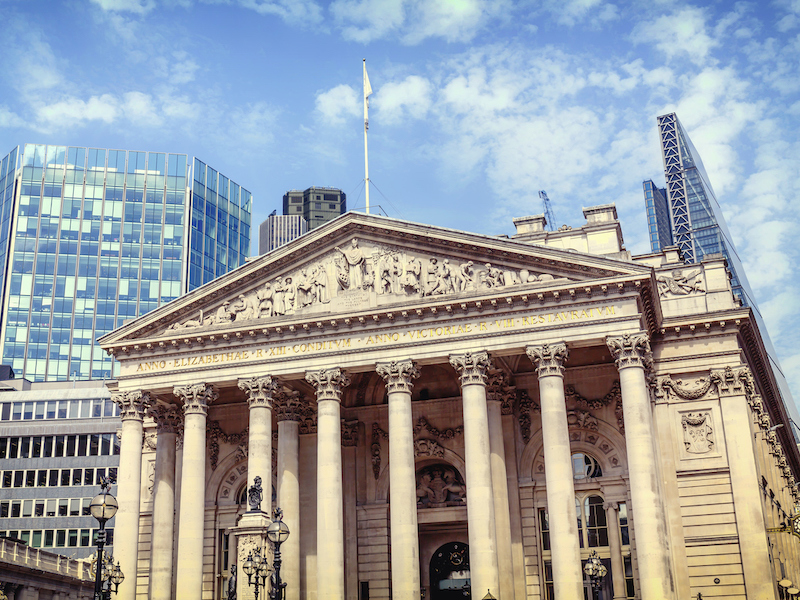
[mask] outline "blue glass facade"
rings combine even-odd
[[[7,202],[4,194],[2,206],[7,242],[0,236],[0,251],[10,254],[3,298],[2,363],[12,365],[16,375],[32,380],[103,379],[115,376],[115,362],[95,345],[95,340],[131,319],[144,314],[209,280],[204,275],[207,266],[212,278],[244,263],[249,247],[250,193],[202,164],[203,180],[213,171],[210,192],[192,193],[192,167],[188,155],[28,144],[14,176],[4,178],[17,181],[16,199]],[[200,278],[191,277],[187,257],[202,256]],[[214,206],[214,220],[209,248],[205,247],[208,229],[205,207]],[[229,230],[229,215],[235,212],[236,230]],[[233,191],[237,204],[227,201]],[[216,193],[223,182],[224,196]],[[205,237],[194,236],[195,231],[203,232]]]
[[[8,243],[11,233],[12,210],[13,210],[16,188],[16,176],[18,168],[19,149],[15,148],[0,161],[0,299],[4,297],[5,291],[6,274],[8,267]],[[5,313],[0,312],[0,321]]]
[[[643,183],[651,248],[652,252],[659,252],[661,248],[673,245],[668,203],[666,193],[666,189],[657,187],[652,180],[648,180]]]

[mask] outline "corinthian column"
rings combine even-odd
[[[643,600],[662,600],[675,598],[674,582],[671,571],[667,528],[662,505],[654,446],[654,432],[650,400],[645,377],[645,368],[649,368],[652,363],[649,340],[646,333],[639,333],[607,338],[606,342],[619,370],[625,429],[633,522],[635,533],[640,585]],[[648,543],[658,539],[660,543]]]
[[[307,372],[305,379],[315,387],[317,402],[317,555],[317,571],[318,599],[344,600],[344,544],[342,466],[340,407],[342,389],[351,383],[349,377],[339,368]]]
[[[277,389],[278,383],[276,379],[267,375],[239,381],[237,386],[248,394],[249,410],[248,449],[248,490],[254,483],[256,477],[260,477],[263,483],[264,494],[266,501],[266,512],[271,514],[272,498],[272,405],[273,395]]]
[[[449,356],[450,363],[459,374],[462,392],[466,472],[469,546],[472,590],[475,595],[485,596],[484,589],[499,595],[499,580],[494,501],[490,452],[486,389],[487,372],[491,365],[489,354],[485,351]]]
[[[555,595],[560,600],[581,600],[584,596],[576,510],[574,485],[563,378],[563,364],[568,357],[568,349],[564,343],[547,344],[527,347],[526,352],[538,370],[545,468],[546,489]]]
[[[305,406],[296,393],[278,393],[275,397],[275,412],[278,423],[277,482],[277,502],[284,512],[283,522],[289,527],[290,535],[281,547],[283,580],[288,583],[285,593],[286,600],[300,600],[300,534],[301,526],[299,516],[300,510],[299,465],[299,422]]]
[[[418,600],[420,596],[420,574],[415,465],[411,400],[412,380],[419,377],[420,372],[411,360],[378,364],[375,369],[385,382],[388,395],[389,433],[389,469],[391,504],[390,518],[391,532],[391,557],[392,597],[398,600]]]
[[[147,412],[156,422],[158,430],[155,466],[153,497],[153,514],[150,561],[149,596],[150,600],[170,600],[172,595],[173,553],[175,502],[175,474],[176,440],[182,417],[179,406],[158,403]]]
[[[200,383],[192,385],[176,387],[172,393],[183,402],[184,417],[183,458],[181,477],[180,514],[177,566],[176,598],[180,600],[196,600],[202,597],[204,529],[206,451],[206,424],[208,405],[218,398],[218,394],[211,385]]]
[[[122,432],[117,487],[119,509],[116,515],[115,538],[114,550],[121,569],[127,575],[127,581],[120,585],[119,596],[120,600],[134,600],[136,591],[138,554],[143,425],[144,414],[150,402],[150,395],[137,390],[112,395],[112,400],[119,406],[122,425]]]
[[[507,381],[507,374],[503,371],[498,370],[491,373],[487,390],[489,439],[491,458],[491,467],[496,530],[498,565],[508,565],[500,570],[500,597],[506,600],[514,600],[515,594],[508,487],[502,417],[502,405],[511,393]]]

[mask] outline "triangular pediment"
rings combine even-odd
[[[524,291],[534,294],[552,287],[649,274],[649,267],[587,254],[538,246],[502,237],[492,237],[358,213],[348,213],[270,253],[250,260],[243,266],[125,325],[100,339],[100,345],[107,349],[134,342],[187,335],[234,332],[275,327],[295,328],[299,322],[330,321],[365,312],[396,308],[398,312],[439,301],[461,302],[478,297]]]

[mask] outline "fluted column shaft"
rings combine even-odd
[[[202,383],[189,386],[175,387],[174,395],[183,401],[184,417],[183,456],[181,482],[179,536],[176,581],[176,599],[181,600],[196,600],[202,597],[205,493],[206,441],[206,426],[208,405],[219,396],[211,386]]]
[[[344,372],[337,368],[306,373],[306,380],[315,387],[317,399],[317,584],[317,599],[344,600],[344,539],[342,465],[340,409],[341,389],[351,382]]]
[[[545,468],[546,490],[555,595],[559,600],[580,600],[584,597],[574,485],[563,378],[563,364],[568,357],[568,349],[564,343],[527,347],[526,352],[537,368],[539,385]]]
[[[605,503],[606,516],[611,564],[611,571],[613,587],[613,600],[625,600],[627,593],[624,572],[623,558],[621,552],[621,543],[619,522],[618,503]]]
[[[514,600],[515,593],[511,535],[510,513],[502,416],[502,406],[508,392],[502,372],[495,372],[490,377],[487,408],[492,482],[494,503],[498,564],[505,566],[499,570],[500,582],[500,597],[506,600]]]
[[[450,364],[459,372],[462,393],[466,470],[468,530],[472,589],[474,595],[485,596],[484,588],[494,595],[499,595],[499,576],[494,505],[494,495],[491,466],[486,389],[486,374],[492,364],[486,351],[450,356]]]
[[[150,600],[171,600],[172,594],[174,520],[175,512],[175,468],[177,432],[181,422],[181,414],[178,406],[158,404],[152,407],[149,413],[156,422],[158,430],[154,478],[153,501],[153,516],[150,561],[149,596]]]
[[[385,380],[388,397],[389,435],[389,471],[391,502],[390,520],[391,530],[391,559],[392,595],[395,600],[418,600],[420,596],[420,574],[415,465],[411,395],[414,379],[419,377],[419,371],[411,360],[376,364],[377,371]]]
[[[625,433],[635,538],[640,541],[636,547],[642,600],[667,600],[675,597],[674,583],[672,578],[668,534],[661,499],[654,445],[654,432],[649,394],[645,377],[645,368],[652,362],[649,341],[645,333],[606,338],[607,343],[619,370],[621,392],[625,422]],[[647,543],[657,539],[660,543]]]
[[[150,402],[149,394],[136,391],[114,394],[113,399],[119,406],[122,423],[122,437],[120,447],[120,459],[117,483],[117,496],[119,509],[116,515],[114,549],[115,558],[119,561],[121,570],[126,576],[126,580],[120,585],[118,597],[122,600],[134,600],[136,591],[138,552],[143,423],[144,414]]]
[[[248,443],[248,488],[254,484],[257,476],[261,478],[264,494],[260,509],[271,514],[272,496],[272,398],[279,384],[276,379],[268,375],[239,381],[237,386],[248,394],[249,414]]]
[[[299,516],[300,511],[299,462],[299,422],[301,410],[301,404],[295,397],[284,394],[277,397],[275,410],[278,421],[277,484],[278,505],[283,509],[284,521],[289,529],[290,535],[281,547],[282,559],[282,579],[288,584],[286,590],[286,600],[300,600],[300,553],[301,525]]]

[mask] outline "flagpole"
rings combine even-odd
[[[363,89],[364,119],[364,140],[365,162],[365,186],[366,208],[366,214],[369,214],[370,207],[369,196],[369,184],[368,159],[368,144],[367,140],[368,122],[368,97],[372,92],[366,69],[366,59],[363,59]]]

